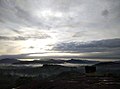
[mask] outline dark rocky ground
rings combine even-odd
[[[17,88],[15,89],[120,89],[120,80],[116,78],[110,77],[88,77],[78,76],[80,77],[73,79],[75,78],[71,79],[55,79],[47,80],[39,81],[35,81],[35,80],[30,83],[27,84],[27,82],[24,86],[24,84],[20,86]]]
[[[12,79],[11,82],[12,81],[11,84],[6,84],[8,85],[3,88],[0,85],[0,89],[120,89],[120,77],[117,76],[117,77],[110,75],[105,76],[107,75],[101,76],[97,76],[92,74],[88,75],[82,75],[78,73],[74,72],[64,72],[58,75],[59,76],[54,76],[44,79],[39,79],[39,77],[35,78],[34,76],[34,78],[28,77],[22,77],[16,78],[15,82],[13,84],[12,82],[15,80],[11,78]],[[10,83],[10,80],[9,82],[3,82],[6,83]]]
[[[76,68],[72,67],[67,67],[55,65],[44,65],[44,66],[39,68],[21,67],[1,67],[0,70],[0,89],[120,89],[120,67],[118,63],[101,63],[103,64],[96,65],[98,71],[90,73],[86,73],[82,70],[84,70],[84,67]],[[40,74],[36,76],[27,75],[30,74],[35,74],[33,75]],[[22,74],[22,76],[17,74]]]

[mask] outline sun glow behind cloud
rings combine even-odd
[[[21,53],[27,53],[30,52],[28,53],[40,52],[44,52],[52,48],[53,47],[48,45],[55,42],[54,41],[54,40],[51,39],[39,40],[40,39],[36,40],[30,39],[26,41],[25,40],[24,44],[22,44],[20,45],[25,47],[25,49],[23,49],[22,48]],[[28,47],[29,47],[29,48],[28,49]]]
[[[40,18],[45,18],[43,19],[50,20],[52,18],[62,18],[63,16],[63,14],[61,12],[57,11],[53,11],[49,9],[45,9],[47,10],[38,11],[40,10],[35,11],[34,15],[35,15]]]

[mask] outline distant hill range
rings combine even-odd
[[[9,64],[8,63],[12,64],[10,63],[15,64],[60,64],[67,63],[80,64],[94,64],[98,63],[98,61],[94,61],[84,60],[77,59],[63,60],[57,60],[53,59],[45,60],[41,60],[27,61],[22,61],[15,59],[5,58],[7,59],[4,59],[0,60],[0,63],[4,63],[7,64],[5,63]]]
[[[66,60],[57,60],[52,59],[48,60],[41,60],[27,61],[20,61],[13,64],[34,64],[38,63],[43,64],[57,64],[68,63],[81,64],[85,64],[98,63],[97,61],[93,61],[83,60],[76,59]]]
[[[5,58],[0,60],[0,64],[12,64],[17,62],[21,62],[19,60],[12,58]]]
[[[120,67],[120,61],[116,61],[114,62],[101,62],[94,65],[95,66],[99,67],[101,66],[104,67],[102,66],[110,67],[111,66],[116,67]]]
[[[112,62],[101,62],[97,61],[85,60],[76,59],[64,60],[59,60],[61,59],[57,60],[53,59],[45,60],[41,60],[27,61],[22,61],[12,58],[5,58],[0,60],[0,64],[60,64],[67,63],[80,64],[96,64],[93,66],[114,66],[112,65],[116,66],[120,66],[119,63],[120,65],[120,61]]]
[[[68,63],[81,64],[91,64],[98,63],[98,61],[94,61],[84,60],[74,59],[69,60],[65,61]]]
[[[48,60],[40,60],[28,61],[20,61],[13,64],[60,64],[66,62],[63,60],[57,60],[52,59]]]

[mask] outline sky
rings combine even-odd
[[[85,58],[93,58],[97,59],[100,58],[101,60],[114,59],[119,59],[120,57],[120,0],[0,0],[0,59],[5,57],[20,58],[26,59],[29,58],[37,58],[44,57],[51,58],[49,57],[62,58],[62,57],[69,58],[75,57],[78,58],[78,57]]]

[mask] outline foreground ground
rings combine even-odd
[[[22,77],[6,75],[0,75],[0,89],[120,89],[120,76],[106,75],[98,75],[94,74],[90,75],[85,74],[81,74],[77,72],[62,72],[62,73],[56,76],[54,76],[54,75],[47,78],[41,79],[41,76],[35,77],[25,77],[27,76]]]
[[[37,77],[31,78],[33,77],[14,77],[16,78],[9,76],[5,78],[3,76],[0,80],[0,89],[120,89],[120,77],[106,76],[92,76],[80,75],[76,73],[61,73],[61,74],[57,76],[53,76],[49,78],[45,79],[39,79],[39,77],[35,78]]]
[[[110,66],[107,66],[106,63],[102,63],[96,68],[99,69],[95,72],[90,73],[86,73],[84,72],[85,68],[83,67],[67,67],[56,65],[45,65],[42,67],[35,67],[37,68],[31,67],[33,68],[29,67],[1,67],[0,72],[0,89],[120,89],[120,67],[118,67],[118,63],[116,64],[111,66],[111,62],[110,64],[109,62]],[[110,69],[111,68],[113,69]]]
[[[120,89],[120,79],[119,77],[105,76],[91,76],[81,75],[74,73],[63,73],[59,75],[54,77],[55,76],[45,79],[41,80],[34,78],[35,79],[28,78],[24,79],[26,78],[20,78],[17,80],[18,84],[19,85],[15,86],[17,87],[12,89]]]

